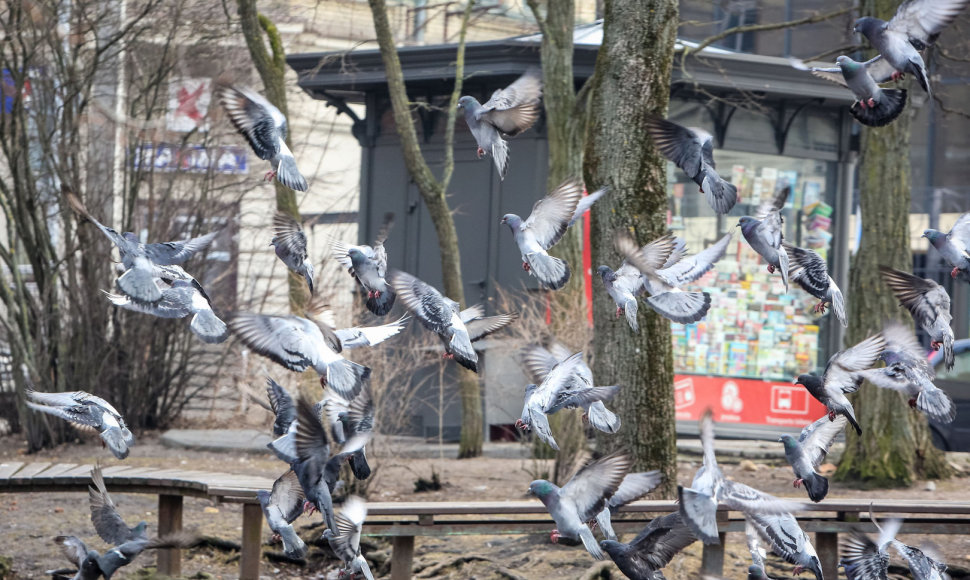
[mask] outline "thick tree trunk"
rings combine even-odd
[[[614,232],[623,228],[634,232],[641,244],[661,236],[667,229],[666,161],[654,148],[644,128],[647,114],[665,112],[669,99],[671,69],[678,18],[677,0],[606,0],[604,7],[604,34],[591,91],[591,105],[585,156],[586,183],[613,186],[609,203],[595,205],[591,235],[594,265],[607,264],[617,268],[621,259],[611,246]],[[598,382],[623,385],[615,405],[622,422],[618,435],[603,442],[628,449],[636,457],[635,469],[660,469],[666,477],[661,492],[671,498],[676,487],[676,455],[673,394],[672,345],[669,322],[646,307],[640,309],[640,334],[633,334],[626,325],[615,322],[612,316],[614,308],[605,291],[594,292],[595,345],[594,372]]]
[[[906,271],[912,268],[909,225],[910,199],[910,126],[912,115],[910,109],[889,126],[873,129],[863,127],[859,178],[862,230],[861,246],[852,263],[848,293],[849,320],[845,345],[852,345],[881,329],[884,321],[892,319],[911,321],[879,276],[878,266],[882,264]],[[847,445],[836,476],[840,481],[850,481],[866,487],[907,486],[918,477],[936,478],[948,475],[949,470],[942,452],[933,447],[925,416],[911,409],[901,393],[875,387],[867,383],[851,398],[864,434],[859,438],[851,428],[847,430]],[[864,3],[863,12],[888,19],[896,12],[896,0],[877,0]],[[921,90],[914,82],[910,90]]]

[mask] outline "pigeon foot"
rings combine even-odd
[[[522,266],[523,270],[528,272],[531,269],[528,263],[527,262],[523,262]]]
[[[446,352],[443,354],[443,358],[446,359],[454,360],[455,356],[453,353],[450,353]]]
[[[768,264],[767,267],[767,271],[770,273],[774,273],[775,271],[775,266],[771,264]]]
[[[303,513],[306,515],[312,515],[317,509],[315,505],[311,501],[305,500],[303,508]]]
[[[867,107],[867,105],[865,100],[861,100],[857,102],[864,111]]]
[[[830,421],[835,421],[837,414],[834,412],[830,411],[828,414],[828,417]]]
[[[276,543],[281,541],[281,535],[278,533],[273,533],[271,537],[272,543]]]
[[[554,529],[550,534],[550,539],[552,543],[558,543],[559,539],[561,536],[560,532],[556,529]]]
[[[277,173],[275,170],[271,170],[265,174],[264,179],[265,181],[270,182],[275,178],[276,178]]]
[[[873,108],[877,105],[876,104],[873,98],[869,98],[867,102],[869,108]]]
[[[479,147],[477,149],[477,157],[480,159],[484,157],[485,156],[485,152],[483,148]]]
[[[955,279],[957,277],[960,270],[958,267],[954,267],[951,271],[951,277]]]
[[[374,294],[375,294],[373,290],[369,290],[368,293],[368,299],[370,299],[375,298]]]
[[[618,306],[616,309],[615,316],[616,318],[620,318],[623,313],[624,313],[624,309],[623,308]]]
[[[588,413],[583,413],[581,417],[582,421],[584,424],[588,424],[589,422],[589,418]]]
[[[794,568],[792,572],[796,576],[800,574],[804,571],[804,567],[800,565]]]
[[[937,351],[942,347],[942,343],[937,341],[931,341],[930,345],[933,350]]]
[[[799,478],[800,479],[795,479],[793,482],[793,487],[795,488],[799,488],[803,482],[803,479]]]
[[[824,314],[826,311],[827,306],[825,301],[820,301],[814,308],[814,312]]]
[[[917,400],[916,398],[912,398],[908,400],[908,403],[910,407],[915,409],[917,405]]]
[[[891,76],[891,80],[896,81],[904,79],[904,73],[903,73],[899,71],[894,71]]]

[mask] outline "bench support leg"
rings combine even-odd
[[[816,532],[815,539],[815,545],[824,577],[829,578],[838,578],[839,553],[838,550],[838,534],[829,532]]]
[[[259,504],[246,503],[243,507],[243,526],[240,565],[240,580],[258,580],[261,549],[262,508]]]
[[[179,495],[164,495],[159,495],[158,528],[158,535],[161,536],[182,530],[182,520],[183,498]],[[181,549],[172,548],[159,550],[157,556],[157,567],[160,574],[174,577],[181,575]]]
[[[411,576],[414,547],[414,536],[394,536],[392,542],[391,573],[391,580],[410,580]]]

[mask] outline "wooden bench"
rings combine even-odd
[[[363,535],[392,538],[391,580],[410,579],[415,537],[444,537],[474,535],[515,535],[548,534],[555,525],[539,500],[498,502],[387,502],[369,503]],[[159,495],[159,534],[181,529],[183,496],[202,497],[218,502],[242,504],[243,521],[240,579],[258,579],[261,550],[262,512],[255,492],[260,489],[271,489],[274,480],[267,478],[175,469],[143,468],[115,465],[103,469],[106,486],[111,493],[149,493]],[[807,506],[796,514],[803,529],[816,535],[814,542],[826,577],[838,578],[838,535],[859,527],[871,533],[876,530],[868,520],[869,507],[879,520],[891,516],[905,518],[900,533],[938,534],[970,534],[970,502],[891,500],[829,500]],[[11,462],[0,464],[0,493],[56,491],[87,491],[92,465]],[[613,524],[618,534],[638,533],[652,518],[679,509],[673,500],[637,501],[623,508]],[[725,533],[744,532],[743,516],[722,506],[718,513],[721,545],[703,546],[702,573],[720,575],[723,569]],[[177,549],[158,554],[159,572],[175,576],[180,572],[180,554]]]

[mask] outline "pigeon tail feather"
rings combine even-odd
[[[526,259],[530,267],[530,271],[539,281],[544,286],[552,290],[558,290],[565,286],[570,278],[571,273],[568,264],[563,260],[544,253],[535,252],[525,255]]]
[[[629,300],[623,305],[625,317],[628,323],[633,331],[639,333],[638,320],[637,322],[638,306],[637,300]]]
[[[204,310],[197,313],[192,319],[190,323],[190,329],[202,340],[207,343],[212,344],[222,343],[227,339],[229,332],[227,325],[210,310]]]
[[[308,552],[306,544],[303,541],[297,534],[291,524],[284,524],[276,530],[279,534],[283,544],[283,548],[286,555],[291,558],[305,558]]]
[[[828,490],[828,480],[823,476],[813,473],[802,479],[809,497],[812,501],[817,503],[826,497]]]
[[[116,284],[119,290],[134,301],[141,303],[153,304],[159,302],[162,297],[161,291],[156,284],[152,275],[151,271],[136,267],[128,270],[120,277],[117,279]]]
[[[388,289],[382,292],[379,297],[371,297],[367,299],[366,306],[370,312],[377,316],[383,316],[390,312],[395,301],[396,294],[388,287]]]
[[[288,149],[280,153],[276,176],[278,181],[288,188],[296,191],[305,192],[308,188],[308,184],[306,180],[302,175],[296,165],[295,159],[290,155]]]
[[[952,332],[948,332],[944,334],[943,341],[944,359],[947,370],[952,370],[955,364],[954,345],[954,336]]]
[[[829,277],[829,291],[831,299],[831,303],[836,316],[843,327],[847,327],[847,317],[845,307],[844,297],[841,291],[832,279]]]
[[[605,556],[602,551],[592,532],[587,525],[583,524],[581,527],[579,535],[582,542],[587,551],[597,560],[603,560]]]
[[[704,318],[711,305],[711,296],[706,292],[691,292],[669,291],[645,298],[648,303],[658,313],[672,321],[685,324],[696,322]]]
[[[620,424],[620,420],[617,415],[605,407],[602,401],[596,401],[590,405],[588,412],[588,419],[590,424],[596,429],[605,433],[615,433],[619,430]]]
[[[887,125],[896,119],[904,110],[906,102],[906,89],[883,89],[881,98],[875,106],[863,108],[858,102],[853,103],[850,109],[850,114],[861,124],[872,127],[879,127]]]
[[[494,141],[491,147],[491,152],[494,163],[498,171],[501,180],[505,179],[509,168],[508,143],[496,133],[494,136]]]
[[[349,457],[348,462],[350,465],[352,473],[357,480],[366,480],[371,474],[371,470],[363,450],[359,450]]]
[[[847,407],[844,411],[843,415],[844,414],[857,433],[860,437],[862,433],[862,428],[858,423],[854,415],[853,409],[851,407]]]
[[[683,521],[698,538],[705,544],[719,544],[720,540],[717,532],[716,513],[716,504],[710,496],[678,485],[678,493],[680,508],[680,513]]]
[[[925,414],[930,417],[941,423],[947,424],[952,423],[956,415],[956,409],[954,403],[946,393],[942,389],[936,388],[931,389],[925,389],[918,395],[916,403],[917,408]]]
[[[724,180],[712,170],[703,179],[702,186],[707,200],[711,208],[718,214],[727,214],[734,206],[737,202],[737,190],[736,186]]]
[[[343,359],[342,359],[328,365],[326,371],[326,382],[338,394],[348,400],[353,400],[360,392],[364,383],[370,378],[371,368]]]
[[[788,254],[783,245],[776,249],[777,251],[780,271],[783,281],[785,287],[786,293],[789,291],[789,259]]]

